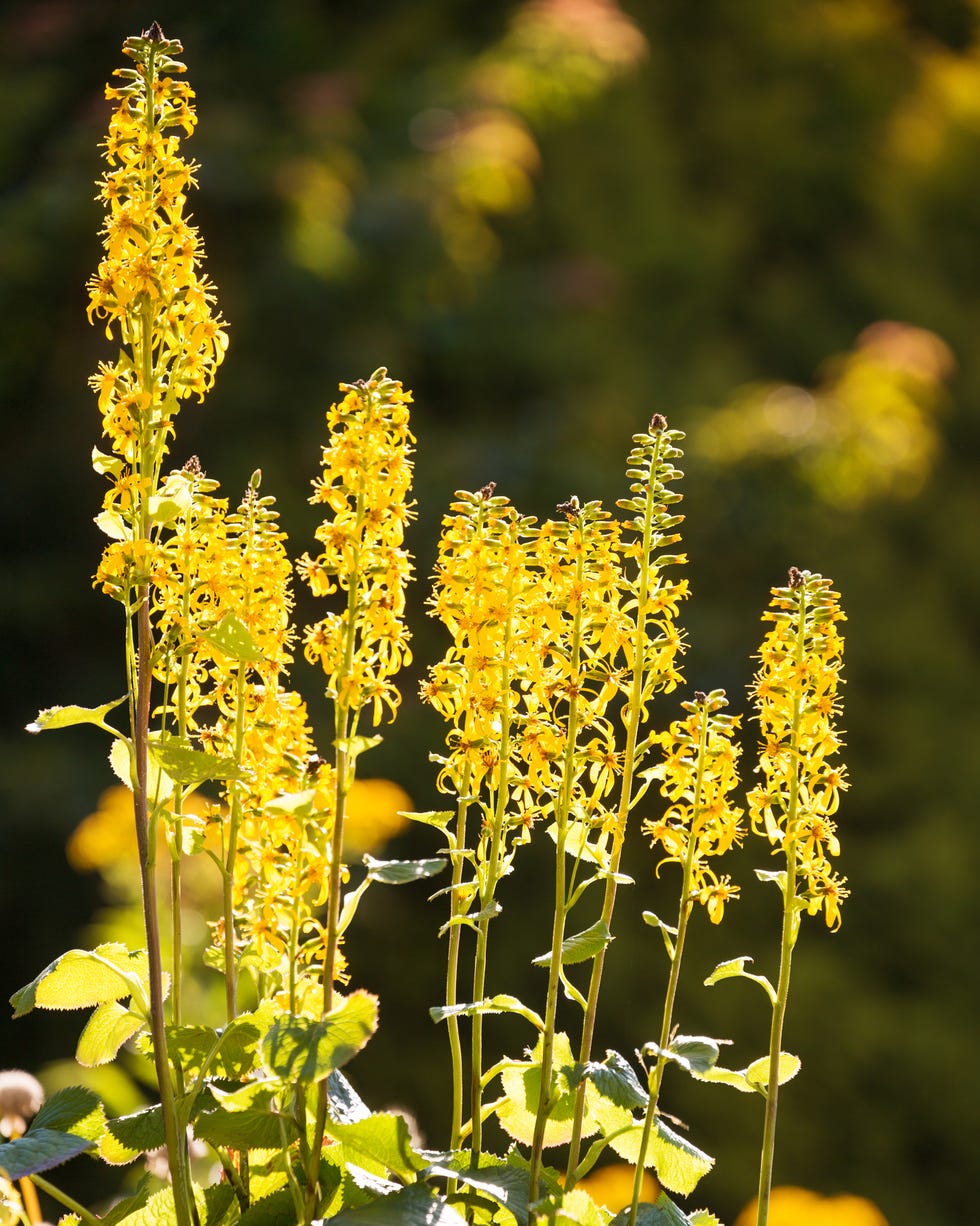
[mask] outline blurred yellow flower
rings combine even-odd
[[[768,1222],[768,1226],[888,1226],[887,1220],[872,1202],[862,1197],[846,1194],[826,1197],[799,1187],[785,1186],[772,1189]],[[756,1219],[756,1203],[753,1199],[736,1220],[733,1226],[754,1226]]]
[[[413,808],[412,800],[406,791],[396,783],[382,778],[355,779],[347,798],[344,832],[344,845],[346,858],[354,858],[374,852],[409,826],[408,819],[401,815]]]
[[[609,1164],[595,1169],[577,1183],[576,1187],[587,1191],[596,1203],[615,1213],[631,1205],[635,1167],[625,1162]],[[657,1181],[651,1173],[644,1172],[640,1203],[655,1202],[661,1190]]]

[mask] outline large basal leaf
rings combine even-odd
[[[365,1045],[378,1026],[378,1001],[374,995],[358,990],[322,1018],[315,1020],[295,1015],[286,1015],[275,1022],[262,1041],[262,1054],[268,1070],[279,1078],[291,1082],[314,1083],[349,1061]]]
[[[582,932],[569,936],[562,942],[560,960],[563,965],[579,963],[593,958],[603,950],[613,939],[607,925],[600,920]],[[550,964],[551,954],[547,953],[532,959],[534,965],[545,966]]]
[[[391,1195],[357,1208],[345,1210],[330,1219],[332,1226],[466,1226],[465,1219],[440,1197],[433,1195],[423,1184],[414,1184]]]
[[[194,1134],[198,1139],[215,1146],[225,1147],[241,1151],[252,1149],[277,1149],[289,1144],[297,1137],[296,1123],[292,1117],[280,1114],[269,1109],[250,1109],[231,1111],[218,1107],[199,1112],[193,1123]]]
[[[649,1096],[628,1061],[621,1054],[607,1049],[605,1061],[599,1062],[591,1061],[578,1069],[580,1077],[588,1079],[600,1095],[612,1101],[616,1106],[632,1110],[645,1108]]]
[[[513,1139],[524,1145],[532,1144],[540,1095],[543,1035],[532,1052],[530,1061],[517,1063],[503,1070],[501,1078],[506,1097],[496,1111],[500,1124]],[[574,1063],[568,1036],[560,1031],[554,1035],[553,1058],[553,1071],[558,1077],[558,1097],[545,1125],[544,1145],[548,1147],[567,1143],[572,1136],[575,1101],[575,1092],[569,1081],[569,1075],[573,1073]]]
[[[654,1204],[641,1204],[638,1209],[636,1221],[637,1226],[693,1226],[693,1222],[662,1192]],[[610,1226],[627,1226],[629,1219],[629,1209],[624,1209],[611,1221]]]
[[[407,1121],[403,1116],[392,1113],[376,1113],[354,1123],[342,1124],[328,1120],[326,1127],[327,1134],[344,1145],[345,1157],[358,1164],[376,1163],[402,1180],[409,1180],[428,1163],[413,1149]]]
[[[23,1137],[0,1144],[0,1171],[12,1180],[51,1169],[92,1148],[93,1142],[85,1138],[69,1133],[46,1128],[35,1128]]]
[[[122,1165],[132,1161],[142,1153],[159,1148],[166,1143],[161,1105],[157,1104],[126,1116],[108,1120],[105,1131],[99,1140],[99,1155],[107,1164]]]
[[[282,1188],[261,1199],[254,1201],[239,1219],[238,1226],[296,1226],[296,1208],[292,1193],[289,1188]]]
[[[128,1009],[117,1001],[107,1001],[96,1008],[86,1024],[79,1039],[76,1051],[76,1059],[82,1067],[94,1067],[111,1062],[117,1054],[121,1046],[145,1024],[144,1018]]]
[[[669,1191],[688,1196],[696,1187],[699,1181],[714,1166],[714,1159],[671,1130],[658,1116],[651,1133],[644,1165],[655,1169],[659,1182]],[[627,1161],[634,1165],[638,1163],[643,1129],[638,1126],[613,1138],[610,1143],[612,1149]]]
[[[243,1013],[220,1031],[206,1026],[172,1026],[167,1028],[168,1048],[173,1059],[181,1064],[185,1077],[196,1076],[207,1063],[208,1074],[237,1081],[256,1068],[258,1046],[261,1035],[271,1020],[271,1010],[269,1017]]]
[[[94,708],[78,706],[58,706],[41,710],[34,721],[26,726],[27,731],[35,734],[45,730],[50,730],[87,723],[105,728],[105,718],[108,713],[126,701],[126,695],[121,698]]]
[[[450,1165],[435,1163],[426,1168],[422,1173],[423,1178],[450,1178],[491,1198],[512,1214],[521,1226],[528,1222],[528,1211],[529,1175],[528,1171],[511,1165],[490,1155],[482,1154],[480,1160],[480,1168],[474,1171],[469,1165],[470,1159],[467,1155]]]
[[[70,1086],[57,1092],[42,1106],[32,1123],[27,1135],[39,1128],[52,1129],[76,1135],[94,1141],[101,1135],[106,1123],[103,1105],[98,1095],[89,1088],[81,1086]]]
[[[143,1205],[124,1219],[128,1226],[177,1226],[173,1190],[168,1186],[148,1198]],[[217,1226],[225,1216],[234,1195],[233,1189],[227,1184],[215,1184],[205,1190],[194,1184],[192,1189],[198,1217],[203,1226]]]
[[[148,974],[146,953],[132,953],[119,943],[105,943],[93,951],[71,950],[57,958],[33,980],[10,998],[15,1018],[25,1015],[35,1007],[63,1010],[91,1007],[130,996],[135,992],[148,995]]]
[[[562,1197],[561,1207],[557,1212],[554,1220],[555,1226],[606,1226],[608,1219],[608,1212],[600,1209],[584,1189],[578,1188],[566,1193]]]

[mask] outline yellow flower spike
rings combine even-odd
[[[843,880],[832,873],[829,857],[841,853],[835,823],[829,816],[838,809],[840,793],[848,787],[844,767],[833,762],[842,744],[835,718],[839,711],[843,641],[837,626],[845,619],[832,584],[821,576],[791,568],[787,587],[775,587],[764,620],[773,623],[757,654],[761,664],[751,687],[763,742],[758,769],[765,781],[747,796],[752,828],[789,857],[797,879],[803,885],[802,903],[811,915],[823,908],[829,927],[840,925],[840,903],[847,895]]]

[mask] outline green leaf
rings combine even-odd
[[[543,1031],[545,1027],[543,1019],[514,996],[506,994],[499,994],[482,1001],[429,1008],[430,1016],[436,1023],[454,1016],[473,1016],[479,1014],[513,1013],[523,1017],[534,1025],[539,1031]]]
[[[636,1220],[637,1226],[693,1226],[692,1222],[669,1198],[665,1193],[661,1193],[654,1204],[645,1203],[639,1206]],[[629,1219],[629,1209],[624,1209],[611,1221],[610,1226],[627,1226]]]
[[[688,1196],[714,1164],[714,1159],[671,1130],[659,1116],[655,1119],[644,1164],[655,1169],[659,1181],[667,1190]],[[639,1125],[610,1140],[612,1149],[627,1161],[635,1165],[638,1161],[643,1130]]]
[[[690,1226],[724,1226],[719,1218],[707,1210],[700,1209],[694,1211],[688,1215]]]
[[[754,981],[764,988],[772,1004],[776,1004],[776,991],[767,977],[748,972],[743,968],[753,960],[747,956],[742,956],[720,963],[704,981],[704,986],[712,986],[721,980],[737,977],[741,977]]]
[[[426,811],[424,812],[405,812],[400,815],[413,821],[429,825],[445,830],[452,819],[457,815],[452,811]]]
[[[99,1218],[99,1226],[115,1226],[124,1219],[143,1207],[147,1203],[153,1181],[148,1172],[140,1181],[134,1193],[113,1204],[112,1208]],[[58,1226],[66,1226],[65,1219],[61,1218]]]
[[[676,938],[678,929],[667,924],[651,911],[643,911],[642,916],[645,923],[660,930],[669,957],[672,962],[675,955],[675,946],[672,937]]]
[[[91,1007],[137,994],[148,995],[148,970],[145,952],[132,953],[119,943],[105,943],[93,951],[71,950],[59,957],[41,972],[31,983],[22,988],[10,998],[15,1018],[25,1015],[35,1007],[62,1010]]]
[[[247,663],[256,663],[262,659],[262,653],[245,624],[231,612],[225,614],[214,629],[201,635],[208,644],[223,654],[237,661]]]
[[[609,1219],[608,1211],[598,1206],[584,1188],[576,1188],[562,1195],[561,1204],[554,1219],[555,1226],[605,1226]]]
[[[431,877],[442,871],[446,866],[446,861],[443,857],[406,861],[380,861],[365,853],[362,861],[368,869],[368,879],[391,885],[400,885]]]
[[[121,541],[128,540],[130,533],[125,521],[118,512],[110,510],[104,510],[94,517],[94,522],[99,529],[112,540]]]
[[[241,777],[240,767],[233,757],[221,757],[194,749],[176,738],[168,737],[164,739],[151,740],[148,747],[150,756],[172,781],[189,786],[195,786],[205,781],[237,779]]]
[[[543,1034],[539,1038],[528,1062],[516,1063],[504,1069],[501,1074],[505,1098],[496,1111],[500,1124],[512,1139],[529,1146],[533,1140],[541,1086]],[[549,1147],[566,1143],[571,1138],[576,1093],[570,1082],[570,1075],[574,1076],[575,1065],[568,1036],[559,1031],[554,1037],[553,1065],[555,1101],[544,1128],[544,1146]]]
[[[490,1197],[512,1214],[519,1223],[526,1223],[528,1219],[529,1172],[487,1154],[481,1154],[479,1169],[475,1171],[469,1166],[470,1160],[468,1155],[463,1156],[448,1165],[437,1163],[430,1165],[421,1174],[422,1178],[450,1178]]]
[[[116,477],[124,470],[125,462],[121,457],[109,455],[101,452],[98,448],[93,447],[91,455],[93,468],[98,474]]]
[[[354,1090],[350,1082],[338,1069],[330,1073],[328,1080],[328,1105],[331,1118],[337,1123],[353,1123],[370,1115],[370,1111]]]
[[[76,1051],[76,1059],[82,1067],[93,1067],[111,1062],[116,1056],[121,1046],[145,1024],[145,1019],[114,1000],[105,1002],[95,1009],[80,1036]]]
[[[383,1112],[371,1114],[367,1118],[345,1125],[328,1120],[326,1127],[327,1134],[343,1143],[345,1159],[359,1164],[376,1163],[401,1180],[406,1182],[427,1165],[426,1160],[413,1150],[407,1121],[401,1114]]]
[[[608,854],[588,841],[593,829],[589,823],[570,821],[566,827],[565,852],[577,860],[597,865],[604,869],[608,869]],[[547,829],[547,833],[557,844],[558,838],[558,826],[553,822]]]
[[[35,734],[45,730],[57,729],[80,724],[93,724],[101,727],[105,727],[105,718],[108,713],[126,701],[126,695],[119,699],[93,708],[77,706],[58,706],[41,710],[34,721],[25,727],[28,732]]]
[[[605,948],[613,939],[606,923],[600,920],[585,930],[566,938],[562,943],[560,960],[563,965],[579,963],[593,958]],[[533,965],[546,966],[550,964],[551,956],[550,952],[533,959]]]
[[[11,1180],[51,1169],[92,1148],[94,1143],[86,1138],[69,1133],[41,1127],[32,1129],[23,1137],[0,1144],[0,1170]]]
[[[769,1086],[769,1055],[752,1062],[744,1071],[746,1079],[752,1087],[764,1092]],[[797,1056],[786,1052],[780,1052],[778,1064],[778,1085],[782,1085],[795,1077],[801,1067],[801,1061]]]
[[[785,870],[774,871],[770,870],[756,869],[755,874],[760,881],[765,882],[770,882],[776,884],[783,893],[785,891],[786,875]]]
[[[296,1226],[296,1208],[289,1187],[278,1190],[252,1203],[239,1219],[238,1226]]]
[[[101,1134],[106,1122],[102,1103],[95,1091],[83,1086],[69,1086],[55,1093],[42,1107],[32,1122],[29,1133],[38,1127],[71,1133],[92,1141],[96,1140]]]
[[[161,1105],[157,1104],[134,1113],[108,1121],[105,1131],[99,1140],[99,1155],[106,1162],[113,1165],[123,1165],[132,1161],[142,1153],[159,1148],[166,1143]]]
[[[219,1107],[198,1112],[193,1124],[194,1133],[197,1138],[212,1145],[240,1150],[259,1149],[277,1149],[292,1142],[297,1136],[296,1124],[291,1116],[281,1114],[270,1109],[250,1109],[230,1111]]]
[[[645,1108],[648,1100],[648,1095],[628,1061],[616,1051],[607,1050],[605,1061],[600,1063],[593,1061],[581,1067],[581,1077],[591,1081],[598,1093],[620,1107],[630,1110]]]
[[[172,1188],[165,1187],[147,1199],[141,1207],[124,1219],[128,1226],[175,1226],[177,1222]],[[213,1226],[221,1220],[228,1208],[233,1192],[227,1184],[217,1184],[205,1190],[193,1184],[193,1193],[199,1219],[207,1226]]]
[[[245,1012],[220,1031],[206,1026],[167,1027],[168,1045],[172,1058],[179,1061],[186,1077],[197,1076],[210,1056],[208,1071],[210,1075],[235,1080],[241,1079],[255,1069],[258,1060],[257,1051],[260,1038],[270,1019]]]
[[[274,1023],[262,1041],[262,1054],[269,1071],[284,1080],[312,1083],[320,1080],[349,1061],[365,1045],[377,1028],[378,998],[359,989],[318,1021],[294,1015],[283,1016]]]
[[[662,1048],[655,1042],[651,1041],[644,1045],[643,1051],[658,1057],[662,1055],[667,1060],[677,1064],[688,1072],[695,1075],[703,1074],[715,1066],[720,1054],[720,1044],[717,1040],[700,1036],[677,1036],[666,1048]]]
[[[435,1196],[422,1184],[417,1183],[363,1206],[343,1211],[330,1219],[332,1226],[466,1226],[465,1219],[442,1198]]]

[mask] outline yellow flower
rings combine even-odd
[[[662,818],[645,820],[641,830],[665,853],[656,870],[670,862],[691,865],[691,896],[703,903],[713,924],[721,922],[725,904],[740,893],[727,876],[719,878],[708,865],[708,859],[723,854],[742,840],[741,809],[732,806],[727,798],[738,782],[737,761],[740,750],[733,737],[740,724],[740,717],[721,714],[727,703],[723,690],[709,694],[697,693],[693,702],[682,703],[688,717],[675,721],[659,738],[665,753],[665,760],[645,773],[647,778],[661,780],[661,792],[670,803]]]
[[[393,718],[401,698],[391,679],[410,661],[409,634],[404,621],[405,590],[412,573],[411,556],[403,547],[405,527],[414,516],[410,496],[412,472],[411,454],[414,438],[409,428],[410,394],[382,368],[365,381],[340,386],[346,395],[326,413],[330,439],[322,451],[321,476],[313,482],[312,503],[325,505],[330,513],[314,534],[322,547],[316,558],[306,553],[296,567],[315,595],[327,595],[338,589],[347,594],[346,607],[305,628],[304,651],[310,663],[319,663],[327,677],[327,695],[348,711],[370,708],[375,725],[387,710]]]
[[[758,770],[765,780],[747,796],[752,829],[766,837],[776,850],[784,852],[798,883],[803,885],[802,904],[811,915],[823,910],[827,926],[835,930],[841,924],[840,905],[848,893],[844,879],[834,874],[829,857],[841,852],[835,824],[830,815],[837,811],[840,792],[847,788],[845,769],[834,761],[843,743],[835,722],[839,710],[843,640],[837,628],[844,616],[832,584],[821,576],[791,568],[788,586],[774,588],[765,620],[773,623],[757,654],[761,664],[751,689],[756,706],[762,741]]]
[[[624,1162],[613,1162],[594,1169],[576,1184],[576,1188],[587,1191],[595,1203],[615,1214],[631,1205],[636,1167]],[[642,1204],[655,1202],[661,1191],[660,1185],[650,1171],[644,1171],[640,1200]]]
[[[345,851],[355,857],[374,852],[408,827],[410,821],[402,815],[413,808],[411,798],[399,785],[386,779],[356,779],[346,797],[344,836]]]

